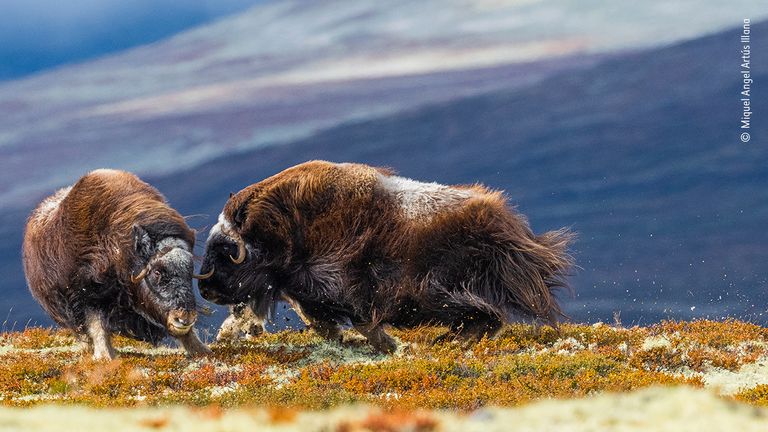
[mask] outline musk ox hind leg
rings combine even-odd
[[[111,336],[105,315],[101,312],[88,308],[85,312],[85,317],[86,323],[85,328],[88,336],[93,347],[93,359],[98,360],[111,360],[115,358],[115,352],[111,343]]]
[[[388,335],[380,324],[357,324],[353,326],[360,334],[364,336],[373,347],[375,349],[380,352],[388,354],[395,352],[398,346],[397,342],[389,335]]]
[[[308,317],[308,328],[314,330],[318,335],[327,340],[332,341],[338,342],[342,342],[343,337],[339,327],[337,323],[328,321],[314,320]]]
[[[455,323],[450,326],[449,331],[437,337],[433,342],[433,344],[452,341],[456,340],[460,340],[467,344],[473,344],[480,341],[483,337],[492,338],[498,334],[504,324],[500,319],[484,314],[480,314]]]
[[[311,315],[306,312],[297,301],[290,297],[284,295],[282,299],[289,304],[305,325],[307,329],[311,329],[312,330],[321,337],[329,341],[342,342],[343,338],[339,325],[334,321],[325,319],[321,319]]]

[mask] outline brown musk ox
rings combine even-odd
[[[572,264],[566,249],[573,236],[566,229],[534,235],[525,218],[510,206],[501,193],[479,186],[446,186],[435,183],[423,183],[394,175],[391,171],[359,164],[314,161],[297,165],[232,195],[209,235],[201,271],[214,274],[199,284],[202,297],[220,304],[248,303],[257,318],[263,321],[278,300],[289,300],[310,322],[310,326],[325,337],[339,340],[341,324],[349,323],[380,351],[391,352],[397,345],[381,326],[410,327],[426,324],[446,325],[451,329],[444,337],[458,337],[472,341],[497,332],[505,322],[524,319],[556,325],[563,313],[552,291],[566,285],[565,276]]]
[[[100,169],[85,175],[72,186],[60,190],[43,201],[29,216],[24,236],[23,255],[25,275],[31,293],[58,325],[74,331],[84,343],[92,348],[94,359],[112,359],[115,354],[111,344],[111,334],[116,333],[155,344],[170,334],[177,339],[190,355],[197,355],[211,352],[198,338],[193,328],[197,315],[193,284],[193,258],[194,234],[180,214],[170,207],[158,191],[131,173],[114,170]]]

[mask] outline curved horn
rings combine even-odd
[[[210,278],[214,273],[215,269],[216,268],[212,266],[211,270],[208,273],[204,274],[193,274],[193,278],[200,280],[204,280]]]
[[[146,275],[149,269],[149,266],[145,266],[138,275],[131,275],[131,279],[130,277],[132,283],[136,284],[142,281]]]
[[[202,305],[197,307],[197,311],[201,314],[207,316],[212,316],[215,312],[213,309],[208,306],[204,305]]]
[[[246,256],[246,251],[245,242],[241,239],[237,239],[238,247],[238,254],[237,258],[235,258],[230,255],[229,257],[233,263],[238,264],[240,264],[245,260]]]

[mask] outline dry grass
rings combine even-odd
[[[342,345],[327,343],[310,332],[288,332],[265,335],[252,341],[213,347],[214,355],[206,359],[188,359],[178,351],[153,349],[148,345],[121,338],[115,342],[121,357],[113,362],[95,362],[75,349],[75,338],[63,331],[34,328],[0,337],[0,403],[9,406],[29,406],[44,402],[75,403],[96,406],[122,406],[178,404],[205,407],[259,406],[270,409],[276,421],[290,418],[300,409],[323,409],[358,402],[385,407],[394,413],[433,408],[472,410],[485,406],[512,406],[543,398],[575,398],[606,391],[625,391],[655,385],[703,385],[701,372],[713,368],[735,370],[768,354],[768,330],[740,321],[697,321],[693,322],[666,322],[646,328],[616,328],[606,325],[562,325],[559,331],[522,325],[510,326],[497,338],[467,348],[455,343],[430,344],[442,329],[432,328],[392,332],[403,344],[397,355],[385,356],[373,353],[367,345],[355,337]],[[738,393],[734,398],[753,404],[768,405],[768,385],[758,385]],[[429,430],[433,425],[417,417],[409,418],[416,430]],[[366,420],[380,425],[385,431],[389,416]]]

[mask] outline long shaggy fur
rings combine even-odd
[[[138,339],[157,342],[168,334],[163,326],[167,309],[158,296],[143,286],[131,283],[130,278],[144,266],[148,257],[134,247],[133,226],[141,226],[154,244],[165,237],[175,237],[187,242],[190,251],[194,244],[194,233],[179,214],[169,206],[159,192],[130,173],[111,170],[97,170],[83,177],[70,188],[63,189],[41,203],[32,213],[28,220],[24,237],[23,252],[24,270],[31,293],[58,325],[83,333],[86,322],[86,310],[90,308],[104,312],[111,331],[119,332]]]
[[[391,171],[357,164],[337,164],[319,161],[302,164],[248,187],[231,197],[208,241],[203,271],[215,266],[216,276],[200,285],[203,296],[224,303],[248,302],[258,314],[264,315],[281,295],[293,300],[310,320],[323,327],[350,321],[358,328],[369,329],[385,324],[407,327],[428,323],[449,325],[456,335],[474,337],[494,332],[505,322],[523,318],[554,324],[563,314],[552,292],[566,286],[565,276],[572,264],[567,249],[573,235],[565,229],[535,236],[525,218],[508,204],[502,194],[479,185],[454,187],[421,183],[394,176]],[[235,239],[241,239],[248,245],[248,259],[238,266],[229,261]]]

